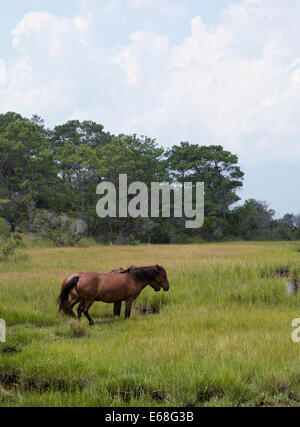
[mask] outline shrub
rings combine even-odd
[[[191,243],[191,239],[184,233],[180,233],[178,234],[174,234],[176,235],[172,236],[171,243],[174,244],[187,244]]]
[[[0,239],[6,240],[6,239],[10,237],[10,232],[11,234],[10,227],[6,221],[2,218],[0,218]]]
[[[141,243],[141,241],[136,239],[134,235],[130,234],[129,236],[118,236],[117,243],[119,245],[137,246],[139,246]]]
[[[156,244],[169,244],[171,241],[172,227],[173,229],[172,225],[167,222],[162,222],[153,228],[151,235],[151,243]]]
[[[77,244],[80,240],[84,234],[86,230],[86,224],[82,220],[78,219],[73,219],[66,216],[59,216],[52,212],[45,210],[40,210],[36,212],[35,217],[33,223],[33,229],[35,233],[39,233],[43,239],[51,241],[55,246],[73,246]]]
[[[17,246],[16,247],[16,242],[12,239],[8,239],[4,244],[2,250],[2,258],[6,258],[15,254],[15,250]]]
[[[21,235],[17,233],[12,235],[12,237],[7,240],[6,241],[3,246],[2,249],[0,256],[0,260],[4,260],[11,256],[15,256],[15,260],[16,258],[16,249],[24,246],[23,240]]]
[[[75,233],[69,232],[65,230],[48,230],[42,234],[42,237],[47,240],[50,240],[54,245],[58,247],[61,246],[75,246],[80,240],[80,236],[76,235]]]
[[[55,332],[56,335],[63,338],[81,338],[87,335],[87,328],[84,322],[79,322],[78,320],[72,319],[67,323],[62,326],[57,328]]]
[[[86,326],[85,324],[76,320],[72,320],[70,323],[70,336],[73,338],[80,338],[86,335],[87,331]]]

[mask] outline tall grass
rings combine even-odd
[[[300,383],[299,346],[291,341],[291,321],[300,315],[300,299],[298,295],[287,297],[285,278],[275,274],[282,265],[295,272],[300,263],[299,243],[234,243],[223,244],[179,246],[104,247],[74,248],[32,248],[26,250],[27,261],[0,263],[0,316],[8,322],[8,345],[22,351],[0,353],[0,405],[5,406],[181,406],[300,405]],[[95,304],[90,312],[97,322],[95,327],[79,326],[57,316],[56,299],[61,281],[70,273],[78,271],[106,271],[125,265],[141,265],[159,263],[165,266],[169,274],[171,288],[169,293],[155,294],[151,288],[145,290],[137,301],[131,321],[114,319],[111,305]]]

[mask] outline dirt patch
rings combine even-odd
[[[260,408],[266,407],[266,405],[264,401],[260,401],[258,402],[253,406]]]
[[[20,376],[19,374],[15,372],[5,371],[0,371],[0,382],[4,387],[8,387],[17,386],[20,384]]]
[[[165,391],[161,390],[154,390],[156,391],[152,391],[151,395],[153,400],[155,400],[157,402],[162,402],[166,401],[167,397],[167,395]]]
[[[279,383],[278,381],[277,388],[277,389],[279,393],[283,393],[287,392],[288,388],[288,386],[286,382],[282,381],[280,381]]]
[[[59,377],[49,380],[42,378],[37,375],[32,376],[27,378],[22,385],[24,389],[32,391],[46,392],[50,391],[73,392],[77,389],[81,391],[88,385],[88,380],[85,378],[81,378],[75,379],[71,381],[67,378],[61,378]]]
[[[139,386],[135,387],[130,387],[118,389],[114,388],[108,388],[108,392],[114,400],[118,395],[122,398],[123,402],[127,404],[130,403],[131,399],[134,398],[140,398],[142,394],[145,394],[145,390],[143,386]]]
[[[261,277],[263,278],[270,277],[275,277],[286,278],[290,277],[291,273],[291,271],[289,267],[287,266],[280,266],[278,267],[273,269],[267,268],[261,273]]]
[[[286,279],[286,283],[288,294],[289,296],[295,294],[297,294],[300,290],[300,283],[299,272],[294,269],[291,270],[288,266],[280,266],[276,268],[266,268],[262,271],[261,276],[263,278],[277,278]]]
[[[71,381],[67,378],[63,378],[57,377],[50,380],[44,378],[37,375],[33,375],[26,378],[22,378],[19,374],[15,372],[5,371],[0,371],[0,384],[2,384],[4,388],[8,388],[17,387],[22,390],[31,391],[37,391],[41,393],[51,391],[72,392],[78,389],[82,391],[88,384],[88,380],[85,378],[81,378],[75,379]]]
[[[207,388],[209,389],[199,389],[196,394],[196,404],[203,404],[210,401],[211,399],[215,397],[219,398],[223,398],[225,394],[224,394],[223,390],[211,389]]]
[[[11,346],[7,346],[1,349],[0,347],[0,354],[17,354],[21,352],[21,348],[19,347]]]
[[[151,398],[157,402],[163,402],[167,399],[167,395],[165,391],[161,390],[151,390],[141,385],[139,386],[133,386],[121,387],[119,390],[114,387],[109,387],[108,392],[114,400],[118,396],[120,396],[124,403],[129,404],[132,398],[139,399],[142,395],[146,395],[151,396]]]
[[[149,304],[145,306],[141,304],[134,305],[137,312],[143,315],[155,314],[159,314],[160,312],[160,306],[156,305]]]
[[[202,388],[201,386],[196,392],[196,396],[195,400],[191,401],[185,402],[184,407],[189,408],[197,407],[202,406],[206,403],[210,402],[212,398],[220,398],[220,399],[224,398],[225,394],[223,390],[212,387],[206,387]]]
[[[196,403],[204,404],[205,402],[209,402],[213,397],[214,396],[214,392],[209,390],[200,390],[197,392]]]

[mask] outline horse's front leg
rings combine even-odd
[[[132,297],[130,300],[129,298],[126,302],[125,319],[129,319],[131,315],[132,305],[134,300]]]
[[[119,303],[115,303],[114,306],[114,316],[119,317],[120,317],[121,314],[122,302],[117,302]]]

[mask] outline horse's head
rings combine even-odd
[[[152,286],[155,291],[158,292],[162,289],[166,292],[169,291],[170,286],[169,283],[166,270],[161,266],[160,265],[156,265],[154,268],[157,273],[155,280]]]
[[[166,271],[164,268],[158,265],[153,266],[145,267],[133,267],[129,268],[128,272],[130,272],[135,279],[146,284],[151,286],[156,292],[159,292],[162,288],[166,293],[170,287]]]

